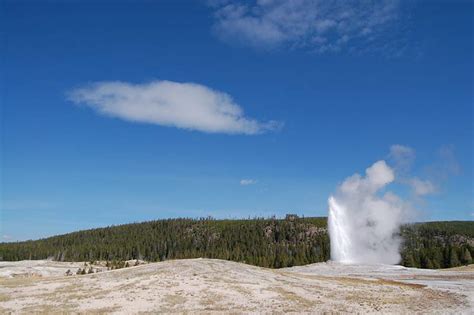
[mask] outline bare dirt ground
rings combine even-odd
[[[83,267],[83,263],[67,263],[44,261],[0,262],[0,313],[7,313],[120,313],[124,314],[137,313],[319,313],[325,312],[338,313],[430,313],[474,314],[474,267],[468,267],[434,271],[382,265],[343,265],[329,262],[276,270],[257,267],[228,261],[208,259],[189,259],[168,261],[85,275],[64,276],[65,271]]]

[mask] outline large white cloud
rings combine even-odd
[[[181,83],[169,81],[153,81],[145,84],[134,84],[123,82],[99,82],[72,90],[68,95],[68,99],[78,104],[85,104],[101,114],[130,121],[168,126],[211,133],[244,134],[257,134],[281,128],[281,123],[275,121],[261,122],[245,116],[242,108],[227,94],[196,83]]]
[[[329,52],[338,51],[344,48],[355,49],[355,42],[359,42],[360,49],[366,49],[384,37],[383,43],[378,46],[387,47],[386,39],[394,35],[394,30],[390,28],[393,22],[400,17],[400,6],[397,0],[373,1],[321,0],[259,0],[253,1],[227,0],[225,1],[212,1],[211,5],[215,8],[215,19],[214,30],[221,39],[228,41],[239,41],[255,47],[264,48],[286,45],[292,47],[303,47],[320,52]]]

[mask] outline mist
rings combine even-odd
[[[338,262],[354,264],[363,263],[375,264],[379,263],[386,264],[398,264],[401,259],[399,252],[401,240],[398,234],[399,228],[411,207],[394,193],[386,190],[387,186],[395,180],[395,172],[383,159],[376,162],[365,171],[365,175],[355,174],[344,180],[335,193],[329,199],[329,231],[331,243],[331,259]]]

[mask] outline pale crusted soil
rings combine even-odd
[[[87,275],[66,277],[62,276],[0,278],[0,313],[61,313],[65,312],[130,313],[282,313],[296,312],[301,313],[329,312],[366,313],[382,312],[391,313],[472,313],[472,303],[474,287],[474,272],[470,269],[455,271],[432,271],[390,266],[350,266],[332,263],[325,263],[275,270],[256,267],[234,262],[208,259],[191,259],[161,262]],[[43,261],[37,263],[45,268],[49,265]]]

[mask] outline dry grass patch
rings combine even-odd
[[[442,269],[440,270],[447,271],[457,271],[474,272],[474,264],[470,264],[470,265],[463,266],[450,268]]]
[[[314,301],[312,301],[290,291],[280,287],[275,287],[277,288],[271,288],[270,290],[275,292],[280,295],[283,299],[292,303],[296,303],[299,306],[301,306],[305,308],[310,308],[319,303],[320,302]]]
[[[230,288],[234,289],[236,291],[245,296],[248,296],[252,294],[253,293],[249,290],[239,285],[230,285]]]
[[[393,280],[383,279],[377,279],[377,281],[376,283],[380,285],[389,285],[401,287],[407,287],[417,289],[422,289],[426,287],[426,285],[413,283],[407,283]]]
[[[48,304],[37,304],[39,305],[28,306],[21,309],[21,313],[26,314],[66,314],[73,313],[76,306],[77,305],[61,304],[60,306],[56,305]]]
[[[217,311],[222,309],[222,306],[217,306],[223,301],[229,300],[223,296],[223,295],[211,292],[208,291],[208,290],[204,290],[207,292],[204,295],[204,297],[200,299],[200,304],[205,307],[205,310],[215,310]],[[229,307],[227,304],[227,309],[229,309]]]
[[[163,300],[166,304],[167,307],[175,308],[177,306],[183,304],[187,301],[187,298],[181,295],[173,294],[168,294],[164,296]]]
[[[415,289],[420,289],[426,287],[426,285],[411,283],[407,283],[394,280],[384,279],[383,278],[377,279],[367,279],[351,277],[340,276],[324,276],[308,275],[304,274],[303,277],[316,280],[333,282],[337,283],[341,283],[345,285],[361,286],[362,285],[384,285],[402,287],[407,287]]]
[[[18,278],[14,277],[16,278],[0,278],[0,285],[1,287],[12,288],[25,286],[30,285],[36,282],[37,280],[38,279],[30,278]]]
[[[0,292],[0,302],[5,302],[10,300],[11,298],[10,296],[6,294],[1,294]]]
[[[109,306],[111,307],[106,307],[94,309],[87,309],[87,314],[107,314],[120,311],[122,308],[118,306]]]

